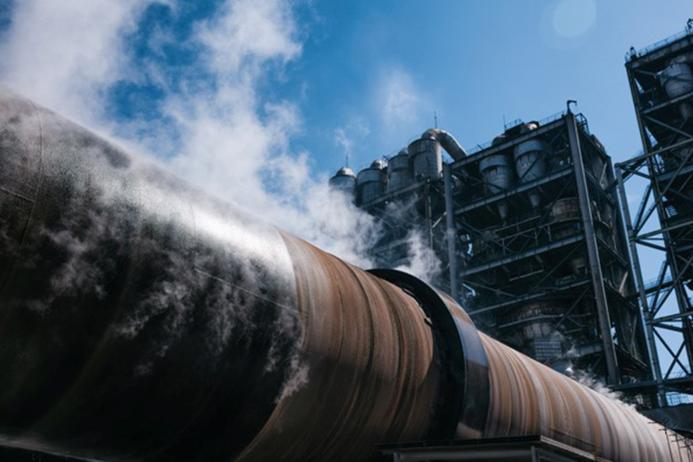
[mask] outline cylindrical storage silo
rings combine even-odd
[[[509,189],[513,183],[513,169],[511,161],[508,155],[504,154],[493,154],[482,159],[479,163],[479,169],[487,191],[491,194],[495,194]],[[497,207],[501,219],[505,220],[508,215],[508,207],[506,201],[500,201]]]
[[[385,187],[386,173],[385,169],[386,165],[382,160],[377,160],[372,163],[370,167],[363,169],[358,173],[357,180],[357,187],[358,203],[363,204],[368,203],[382,196],[385,192]]]
[[[330,178],[329,182],[329,186],[334,189],[343,192],[351,197],[355,194],[356,182],[356,176],[353,171],[349,167],[344,167],[339,169],[334,176]]]
[[[580,218],[580,211],[578,199],[575,197],[565,197],[555,201],[551,207],[551,218],[556,222],[561,222],[579,220]]]
[[[406,148],[400,151],[397,155],[389,159],[387,176],[388,180],[386,189],[388,193],[401,189],[411,184],[413,180],[412,171],[410,163],[410,158]]]
[[[693,91],[693,72],[686,56],[681,56],[671,60],[668,66],[658,74],[658,78],[668,97],[672,99]],[[681,114],[684,119],[689,119],[693,117],[693,107],[690,102],[682,102],[679,107]]]
[[[440,149],[440,145],[435,139],[429,138],[420,138],[409,144],[408,151],[412,164],[413,174],[415,179],[439,179],[442,174],[442,157]]]
[[[579,221],[581,217],[579,203],[577,197],[566,197],[556,200],[551,206],[550,217],[553,224],[552,229],[552,235],[554,239],[560,239],[571,236],[578,232],[580,227]]]
[[[550,364],[560,359],[563,355],[563,349],[561,336],[557,329],[555,319],[564,311],[564,304],[556,300],[543,300],[529,303],[520,308],[509,313],[504,317],[506,322],[516,332],[514,342],[516,347],[540,362]]]
[[[515,147],[513,153],[519,183],[529,182],[540,178],[545,175],[546,167],[546,157],[548,150],[548,145],[541,139],[536,138],[522,142]],[[536,208],[540,205],[541,197],[539,191],[530,191],[529,196],[532,206]]]

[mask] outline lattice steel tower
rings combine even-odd
[[[642,193],[640,204],[634,214],[625,206],[631,252],[640,262],[636,268],[655,269],[654,279],[645,282],[642,271],[637,273],[640,300],[645,314],[647,339],[651,350],[660,352],[653,356],[655,380],[638,385],[642,389],[658,389],[662,404],[672,404],[666,394],[673,392],[693,394],[693,377],[691,367],[693,363],[693,306],[691,299],[693,284],[693,20],[689,20],[686,31],[639,51],[632,48],[626,57],[626,67],[643,147],[643,153],[617,165],[621,193],[625,201],[627,186],[630,191]]]

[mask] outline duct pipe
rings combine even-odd
[[[677,450],[675,436],[630,408],[597,393],[479,333],[463,310],[452,300],[412,276],[392,270],[365,272],[287,233],[267,225],[193,189],[144,160],[120,150],[87,131],[24,99],[0,92],[0,344],[0,444],[99,461],[172,461],[369,461],[377,459],[377,444],[405,441],[542,434],[616,462],[692,461]]]
[[[424,132],[421,136],[422,139],[433,139],[437,141],[454,160],[460,160],[467,156],[467,153],[457,140],[447,131],[437,128],[430,128]]]

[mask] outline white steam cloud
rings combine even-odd
[[[137,27],[137,19],[148,5],[153,4],[155,0],[124,0],[120,1],[100,0],[83,0],[67,2],[57,2],[50,0],[15,1],[11,10],[11,25],[4,35],[0,50],[3,57],[1,66],[3,82],[23,94],[83,123],[93,122],[93,117],[101,110],[102,92],[119,80],[131,78],[132,74],[123,37]]]
[[[371,264],[366,254],[375,233],[374,221],[340,195],[328,191],[326,178],[311,179],[308,153],[290,151],[289,140],[302,129],[299,110],[291,101],[267,99],[258,86],[285,70],[286,65],[300,56],[302,48],[291,3],[279,0],[226,0],[192,26],[190,34],[181,40],[173,30],[157,24],[147,44],[152,57],[137,65],[129,37],[140,28],[148,7],[165,7],[174,18],[185,8],[184,2],[175,0],[79,0],[57,3],[50,0],[26,0],[13,5],[10,28],[6,31],[0,48],[3,58],[0,77],[7,86],[114,139],[131,149],[158,154],[181,177],[212,194],[233,203],[251,213],[280,226],[353,263],[367,266]],[[158,117],[134,116],[126,120],[109,115],[107,108],[109,91],[121,83],[151,86],[164,96],[157,102]],[[176,47],[192,56],[192,62],[178,67],[157,58],[168,47]]]
[[[409,74],[399,69],[393,69],[382,79],[381,84],[377,90],[380,95],[380,105],[381,109],[380,114],[383,123],[387,128],[392,128],[402,124],[409,124],[417,119],[418,110],[421,104],[421,98],[413,80]]]
[[[440,276],[442,269],[442,263],[432,248],[429,246],[421,232],[416,230],[409,233],[407,237],[407,264],[398,267],[397,269],[411,274],[421,279],[430,283]]]
[[[334,130],[334,139],[335,145],[343,154],[347,164],[351,166],[350,161],[355,153],[354,148],[359,145],[358,140],[362,140],[371,132],[368,126],[363,119],[357,117],[352,119],[349,123],[339,127]]]

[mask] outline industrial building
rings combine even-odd
[[[568,110],[539,122],[518,120],[505,126],[504,131],[491,142],[468,153],[445,130],[429,130],[393,157],[380,159],[351,177],[350,190],[357,205],[383,222],[387,231],[371,251],[377,264],[388,267],[406,266],[409,257],[407,236],[417,231],[440,260],[442,270],[432,282],[464,305],[478,326],[495,338],[568,375],[587,372],[679,429],[693,430],[693,419],[682,418],[683,411],[668,408],[680,404],[693,410],[693,371],[693,101],[693,21],[689,21],[685,31],[641,50],[631,49],[626,57],[626,68],[644,151],[614,167],[601,142],[590,132],[586,117]],[[645,281],[641,265],[643,248],[660,252],[657,276]],[[635,193],[643,195],[637,211],[630,211],[626,198]],[[451,155],[443,162],[441,147]],[[437,141],[435,132],[446,135]]]
[[[567,111],[542,122],[514,122],[489,144],[468,155],[452,136],[441,130],[429,130],[388,162],[379,161],[359,172],[355,183],[356,203],[388,225],[385,234],[373,250],[376,261],[391,268],[407,263],[407,234],[414,229],[420,230],[445,267],[435,282],[463,304],[475,321],[486,333],[562,372],[585,370],[611,384],[634,383],[650,376],[649,362],[626,239],[621,217],[611,161],[600,142],[590,133],[585,117]],[[443,164],[441,146],[451,155],[452,160]]]
[[[441,152],[441,146],[451,155],[460,159],[465,157],[466,153],[459,143],[448,133],[439,129],[431,129],[389,158],[376,159],[369,167],[360,170],[356,176],[351,170],[340,169],[330,180],[330,184],[352,196],[356,204],[380,221],[383,231],[370,252],[377,266],[393,268],[409,265],[411,258],[410,246],[413,238],[433,251],[441,264],[429,277],[436,286],[450,293],[450,287],[446,269],[448,264],[445,212],[445,186],[442,180],[443,162]]]
[[[590,134],[586,118],[568,112],[542,123],[528,122],[509,127],[486,148],[469,157],[451,164],[453,225],[458,238],[450,243],[460,262],[455,284],[464,291],[461,295],[476,322],[497,338],[560,371],[587,370],[611,384],[636,381],[648,376],[649,369],[638,305],[631,300],[634,290],[626,240],[618,211],[618,198],[613,183],[612,163],[597,138]]]

